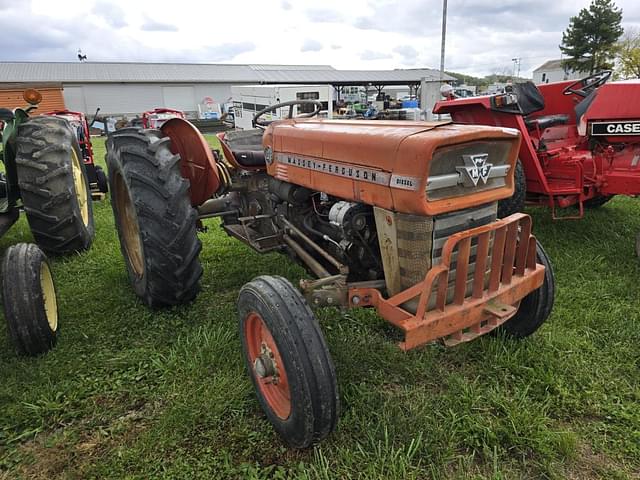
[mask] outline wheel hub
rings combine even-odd
[[[271,383],[277,384],[278,380],[278,370],[274,358],[274,356],[267,345],[263,343],[261,346],[261,354],[254,359],[254,369],[257,375],[262,379],[269,379],[271,376]]]

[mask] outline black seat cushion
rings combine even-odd
[[[544,130],[553,126],[565,124],[569,122],[569,116],[565,114],[558,114],[556,115],[551,115],[530,119],[525,119],[525,123],[528,129],[533,129],[537,126],[540,130]]]
[[[261,167],[266,165],[264,151],[248,150],[232,150],[234,157],[239,164],[245,167]]]
[[[237,162],[241,165],[247,167],[262,167],[266,165],[262,144],[263,129],[252,129],[250,130],[239,130],[226,133],[224,141],[232,152]]]
[[[544,109],[545,105],[544,98],[540,91],[532,81],[522,83],[514,84],[513,89],[517,97],[518,103],[522,112],[522,115],[527,116],[533,113]]]

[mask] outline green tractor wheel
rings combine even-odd
[[[90,188],[79,146],[72,130],[66,120],[49,115],[31,118],[19,126],[16,141],[16,168],[23,206],[36,243],[45,251],[54,254],[63,254],[85,250],[90,247],[95,233]]]

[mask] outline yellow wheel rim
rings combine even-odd
[[[136,213],[126,184],[121,174],[117,172],[114,177],[114,192],[113,192],[120,221],[120,232],[127,258],[129,264],[138,278],[142,278],[144,271],[143,248]]]
[[[40,281],[45,312],[49,326],[54,333],[57,329],[58,323],[58,316],[57,303],[55,289],[51,273],[48,265],[46,261],[41,262],[40,277]]]
[[[82,220],[85,226],[88,226],[89,222],[89,215],[88,194],[80,160],[76,151],[75,148],[71,148],[72,167],[74,186],[77,201],[81,214]]]

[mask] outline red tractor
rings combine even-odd
[[[141,120],[143,128],[150,128],[157,129],[161,128],[164,123],[173,118],[186,119],[184,112],[169,108],[157,108],[150,111],[146,111],[142,114],[142,118]]]
[[[95,164],[94,160],[94,156],[89,129],[93,122],[89,123],[84,113],[64,109],[49,112],[44,115],[59,117],[65,119],[70,125],[74,133],[80,147],[85,168],[91,189],[92,197],[99,198],[108,191],[108,184],[107,177],[101,167]],[[94,117],[94,122],[99,110],[98,109]]]
[[[536,86],[531,82],[513,85],[512,91],[498,95],[445,100],[437,103],[434,109],[435,114],[450,114],[453,121],[459,123],[504,127],[517,130],[522,137],[516,176],[516,191],[513,198],[502,204],[501,213],[505,215],[521,210],[525,202],[551,207],[553,218],[582,218],[585,207],[599,207],[616,195],[640,195],[640,81],[606,83],[611,75],[611,71],[604,71],[576,81],[566,81]],[[560,215],[558,209],[571,206],[577,207],[577,213]]]
[[[218,217],[223,231],[261,253],[279,251],[304,266],[313,278],[300,280],[299,289],[280,276],[261,275],[245,284],[238,294],[239,328],[246,366],[264,412],[279,434],[293,447],[305,447],[327,436],[336,427],[339,399],[334,367],[319,325],[310,307],[372,308],[402,333],[401,349],[408,350],[438,340],[451,347],[498,329],[510,337],[521,338],[534,333],[548,317],[553,306],[554,284],[550,261],[532,234],[531,217],[520,213],[497,220],[497,202],[513,194],[514,168],[520,146],[520,134],[512,129],[442,123],[384,121],[370,122],[291,117],[297,105],[317,107],[307,117],[322,110],[318,101],[295,101],[269,107],[254,116],[255,129],[219,134],[224,153],[213,152],[198,130],[185,119],[169,119],[160,130],[126,128],[111,134],[106,144],[112,206],[127,271],[136,294],[151,307],[185,304],[197,296],[202,269],[198,256],[202,245],[196,235],[201,219]],[[289,107],[289,118],[273,121],[264,117],[282,107]]]

